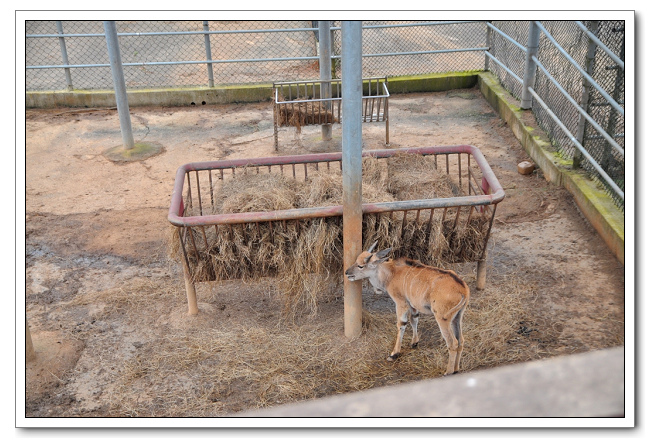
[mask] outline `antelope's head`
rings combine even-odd
[[[345,271],[345,274],[350,281],[355,281],[376,276],[377,270],[380,264],[388,260],[387,254],[393,249],[391,248],[385,249],[376,253],[372,253],[378,243],[376,241],[369,249],[361,253],[357,258],[354,264]]]

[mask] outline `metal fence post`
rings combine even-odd
[[[521,109],[532,109],[532,94],[528,91],[529,87],[534,87],[536,70],[537,67],[532,58],[537,56],[539,46],[540,34],[540,30],[534,21],[530,21],[526,55],[526,64],[524,73],[522,94],[521,97]]]
[[[104,26],[109,57],[115,90],[116,102],[123,141],[123,149],[131,149],[135,146],[130,117],[124,76],[115,21],[103,21]]]
[[[319,60],[320,80],[327,81],[331,80],[331,46],[329,21],[319,21]],[[331,83],[327,82],[321,82],[320,91],[320,95],[321,99],[331,98]],[[321,126],[322,138],[324,141],[328,141],[332,139],[332,124],[324,124]],[[324,105],[327,111],[331,110],[331,102],[323,102]]]
[[[488,21],[486,24],[486,46],[487,48],[486,53],[489,53],[491,49],[492,41],[492,31],[491,27],[487,25],[488,24],[492,23],[492,21]],[[485,71],[489,71],[489,65],[490,59],[486,54],[485,56],[485,63],[484,67]]]
[[[67,66],[69,63],[65,41],[65,37],[59,37],[59,42],[61,50],[63,64]],[[64,68],[65,73],[67,88],[69,90],[73,90],[70,68]],[[64,34],[62,25],[62,21],[56,21],[57,33],[61,35]]]
[[[593,40],[589,39],[589,42],[587,52],[585,59],[585,70],[588,75],[592,76],[597,45]],[[583,76],[582,85],[582,93],[580,105],[581,108],[588,112],[588,108],[590,96],[590,85],[587,79]],[[579,143],[584,146],[584,139],[586,123],[586,118],[582,115],[580,115],[576,134],[576,138]],[[580,151],[574,151],[573,160],[573,165],[574,169],[579,168],[583,158]],[[592,33],[596,34],[598,27],[598,21],[587,21],[587,27]]]
[[[361,50],[362,30],[360,21],[342,21],[342,132],[343,216],[343,230],[344,270],[353,264],[358,254],[362,252],[362,151],[361,125],[362,121],[362,99]],[[362,332],[362,282],[350,282],[344,275],[344,328],[345,336],[350,339],[357,338]]]
[[[209,32],[209,25],[208,21],[203,21],[203,29],[206,33],[204,36],[205,45],[206,53],[206,60],[211,62],[212,58],[211,52],[210,35],[206,32]],[[213,67],[212,63],[207,63],[208,77],[208,87],[214,87]]]

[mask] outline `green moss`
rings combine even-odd
[[[160,144],[152,142],[140,142],[135,143],[134,147],[129,149],[124,149],[123,145],[105,150],[103,154],[108,159],[114,162],[121,163],[125,163],[144,160],[148,158],[156,155],[162,152],[163,148]]]

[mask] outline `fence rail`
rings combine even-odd
[[[625,21],[551,22],[535,21],[531,22],[495,22],[488,24],[492,41],[486,68],[494,72],[507,90],[515,97],[522,100],[522,108],[531,108],[540,126],[548,135],[562,157],[573,162],[574,167],[586,170],[608,193],[619,208],[624,212],[624,35]],[[526,57],[520,57],[522,48],[526,53]],[[526,103],[527,95],[531,101],[529,107]],[[533,75],[527,79],[528,70]],[[531,33],[534,43],[531,47]]]
[[[624,213],[624,40],[625,20],[613,21],[441,21],[437,22],[363,21],[362,70],[364,77],[389,77],[456,71],[491,70],[511,94],[522,101],[522,108],[531,108],[540,126],[548,135],[561,156],[591,174],[610,195]],[[117,21],[117,28],[127,89],[209,86],[228,84],[265,83],[319,79],[319,26],[315,21],[263,21],[245,22],[223,21]],[[77,90],[113,90],[113,85],[102,22],[93,21],[26,21],[26,91]],[[340,22],[330,22],[332,76],[340,78],[341,38]]]

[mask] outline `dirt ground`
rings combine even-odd
[[[287,128],[280,133],[280,152],[273,151],[272,105],[268,102],[255,104],[207,105],[183,108],[158,107],[130,109],[135,139],[163,144],[163,153],[143,161],[121,164],[108,161],[101,153],[122,143],[117,110],[28,110],[26,118],[26,316],[38,357],[26,365],[26,417],[220,416],[304,398],[288,394],[264,395],[243,380],[208,384],[189,369],[173,371],[161,382],[156,381],[154,355],[158,347],[168,347],[171,341],[191,351],[196,331],[223,331],[241,329],[270,328],[279,336],[292,328],[281,320],[281,305],[273,296],[273,279],[251,284],[231,281],[220,285],[198,284],[199,316],[188,316],[181,267],[167,256],[168,209],[176,168],[188,162],[340,150],[341,128],[335,124],[332,142],[321,142],[319,127],[305,127],[300,135]],[[477,292],[475,263],[452,265],[465,279],[477,304],[500,300],[500,283],[515,281],[527,312],[505,343],[526,351],[524,359],[536,359],[624,345],[624,270],[578,210],[568,192],[547,183],[539,171],[525,177],[517,173],[517,163],[528,159],[521,146],[476,89],[436,93],[392,95],[390,106],[390,139],[392,148],[462,144],[474,145],[483,152],[507,194],[498,208],[488,251],[488,287]],[[334,333],[329,336],[344,346],[342,297],[338,294],[324,299],[316,318],[305,316],[297,325],[316,333],[326,328]],[[364,149],[383,148],[384,124],[363,124]],[[364,307],[383,310],[394,317],[390,298],[364,295]],[[278,375],[274,387],[278,390],[297,379]],[[376,361],[382,363],[392,344],[392,329],[384,352]],[[434,344],[434,335],[420,344]],[[240,338],[232,335],[235,348]],[[382,379],[376,386],[391,383]],[[324,389],[317,396],[332,392]]]

